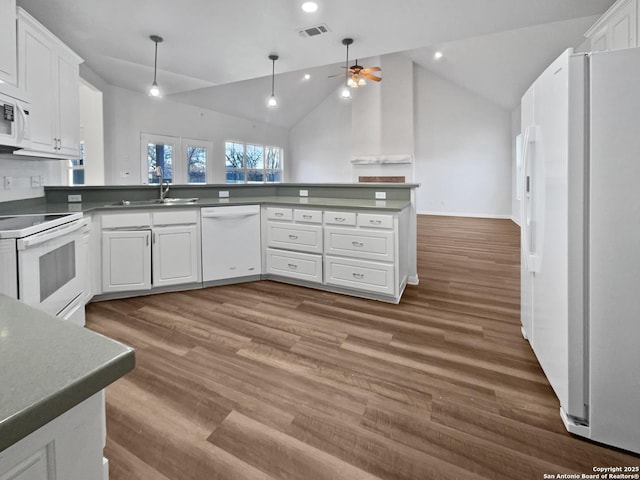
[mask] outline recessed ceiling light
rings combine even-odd
[[[315,2],[311,1],[307,1],[303,3],[302,3],[301,7],[303,11],[307,13],[311,13],[316,12],[318,8],[318,4]]]
[[[311,77],[311,75],[307,73],[305,73],[303,78],[305,79],[303,80],[309,80]]]
[[[443,57],[443,53],[439,51],[436,51],[434,55],[434,59],[438,60],[442,58]]]

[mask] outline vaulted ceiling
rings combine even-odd
[[[258,91],[261,107],[270,87],[271,63],[267,55],[278,53],[276,88],[282,94],[296,91],[289,99],[290,114],[271,120],[285,126],[301,116],[305,108],[325,97],[341,81],[326,79],[346,58],[341,38],[352,37],[355,41],[350,50],[351,60],[404,51],[418,63],[491,99],[506,108],[512,107],[524,84],[561,50],[580,42],[582,32],[612,4],[614,0],[318,0],[319,10],[308,15],[300,9],[301,0],[192,0],[185,2],[170,0],[17,0],[19,4],[83,57],[88,66],[111,84],[136,91],[147,91],[153,77],[154,43],[148,38],[152,33],[165,37],[158,50],[158,81],[165,95],[190,103],[206,103],[209,108],[218,105],[223,112],[234,95],[241,104],[247,88]],[[328,33],[308,38],[298,35],[300,29],[320,24],[327,25]],[[431,53],[440,48],[446,55],[439,64],[433,63]],[[301,83],[303,70],[312,73],[311,82]],[[254,112],[261,120],[267,114]]]

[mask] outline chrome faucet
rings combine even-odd
[[[166,187],[167,188],[163,188],[163,172],[161,167],[160,166],[156,166],[155,171],[155,176],[159,178],[160,197],[159,197],[161,201],[164,200],[168,193],[170,188],[169,183],[167,180]]]

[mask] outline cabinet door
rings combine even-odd
[[[637,10],[636,0],[630,0],[621,3],[619,8],[608,23],[608,47],[613,50],[618,49],[628,48],[636,46]]]
[[[196,224],[185,226],[172,226],[153,228],[153,286],[157,287],[195,282],[199,281],[198,268],[198,258],[200,254],[198,248]]]
[[[23,21],[18,23],[19,37],[19,86],[25,89],[30,98],[30,119],[31,149],[51,153],[57,153],[54,140],[55,134],[54,121],[55,83],[54,64],[55,53],[54,46],[45,38]]]
[[[56,57],[57,65],[56,71],[57,77],[57,99],[56,104],[58,105],[57,118],[58,128],[57,137],[59,140],[58,153],[71,156],[77,157],[79,154],[80,133],[79,132],[80,123],[79,114],[79,67],[75,59],[69,59],[65,56]]]
[[[123,291],[146,290],[151,288],[151,244],[150,239],[151,233],[148,229],[138,231],[106,231],[102,233],[103,281],[103,293]]]
[[[0,80],[6,83],[16,85],[17,81],[16,28],[16,0],[0,0]]]

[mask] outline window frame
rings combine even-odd
[[[140,162],[141,167],[140,178],[141,184],[149,184],[148,169],[148,143],[171,145],[173,150],[172,167],[172,174],[173,176],[171,184],[200,185],[210,183],[212,176],[212,168],[213,142],[205,140],[196,139],[166,135],[141,133],[140,150]],[[202,148],[206,149],[205,174],[205,183],[188,182],[187,147]]]
[[[283,182],[284,174],[284,151],[283,147],[254,142],[247,142],[236,140],[225,140],[224,145],[224,174],[225,184],[241,184],[246,185],[275,184]],[[227,147],[228,144],[243,145],[243,155],[242,168],[234,168],[233,171],[242,172],[243,176],[243,182],[228,182],[227,175]],[[247,146],[262,147],[263,166],[261,169],[247,168]],[[267,168],[267,157],[266,155],[267,149],[277,149],[279,153],[279,157],[280,169]],[[248,171],[261,170],[263,175],[263,181],[249,181],[248,176]],[[280,181],[268,181],[269,173],[280,172]]]

